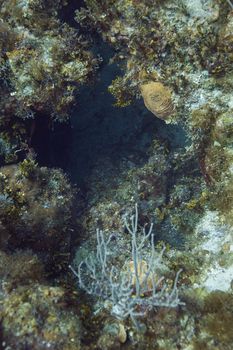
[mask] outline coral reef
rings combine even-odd
[[[156,244],[163,240],[168,246],[166,256],[170,270],[184,269],[180,282],[185,285],[184,294],[186,306],[182,312],[177,311],[174,329],[178,335],[176,339],[165,319],[169,317],[169,313],[165,316],[160,313],[151,317],[152,326],[149,320],[144,321],[146,329],[143,335],[134,335],[130,324],[125,323],[128,327],[129,348],[134,342],[134,348],[163,349],[173,348],[188,349],[231,349],[232,340],[225,321],[230,319],[230,311],[226,309],[226,318],[218,322],[215,318],[219,311],[224,309],[222,300],[230,300],[232,293],[232,158],[232,56],[232,7],[229,1],[170,0],[164,1],[134,0],[105,1],[85,0],[85,7],[76,11],[76,20],[84,28],[92,33],[96,31],[115,49],[115,55],[110,61],[118,63],[122,70],[122,74],[114,79],[108,89],[116,99],[116,106],[123,107],[142,97],[148,110],[167,123],[177,124],[187,132],[187,142],[183,150],[172,150],[160,139],[155,137],[153,145],[146,155],[134,155],[129,159],[124,159],[113,168],[110,159],[99,160],[91,176],[88,180],[87,206],[80,220],[82,231],[89,232],[87,241],[76,251],[80,262],[89,250],[93,250],[94,242],[94,232],[96,227],[113,233],[122,255],[115,253],[115,260],[119,265],[128,258],[126,252],[131,250],[121,221],[116,218],[118,213],[125,215],[131,212],[130,206],[137,202],[140,209],[139,222],[142,227],[151,220],[154,224]],[[154,101],[149,99],[152,88],[164,89],[159,98],[156,94]],[[150,332],[155,334],[157,321],[159,330],[156,336],[156,343],[150,344]],[[107,337],[103,333],[99,340],[103,347]],[[211,305],[215,298],[218,305],[213,311]],[[114,341],[109,341],[109,348],[114,347]],[[143,118],[149,118],[149,113],[144,113]],[[163,331],[162,326],[167,334],[162,338]],[[99,319],[100,329],[103,321]]]
[[[49,2],[42,0],[38,1],[1,1],[1,7],[0,11],[2,20],[3,31],[6,32],[3,36],[3,42],[4,48],[1,55],[1,71],[8,72],[3,75],[6,82],[6,88],[9,95],[15,102],[15,114],[24,119],[32,117],[38,111],[42,111],[61,121],[67,119],[70,106],[74,103],[74,93],[80,85],[90,80],[96,68],[97,62],[93,57],[88,48],[86,40],[79,35],[76,30],[61,22],[58,17],[58,10],[67,2],[61,1]]]
[[[227,2],[221,1],[214,2],[186,1],[170,1],[154,3],[148,0],[140,1],[112,1],[85,1],[86,7],[77,11],[76,16],[77,21],[86,28],[92,30],[97,29],[105,41],[109,42],[117,51],[113,60],[119,63],[122,67],[124,75],[115,79],[109,89],[116,98],[118,106],[124,106],[142,95],[146,106],[156,116],[171,122],[180,124],[186,129],[191,143],[189,152],[193,153],[199,164],[199,168],[207,184],[211,189],[210,201],[216,203],[215,209],[219,210],[222,214],[222,219],[231,222],[232,213],[230,207],[232,207],[231,192],[232,136],[231,129],[232,101],[230,93],[232,89],[232,37],[231,33],[232,19],[232,10]],[[153,102],[149,98],[152,89],[160,91]],[[169,93],[173,90],[173,103]]]
[[[233,192],[233,131],[232,116],[233,5],[229,0],[84,0],[80,6],[64,0],[0,0],[0,85],[1,91],[0,112],[0,346],[4,349],[85,349],[147,349],[154,350],[181,349],[231,350],[233,341],[232,333],[233,229],[232,213]],[[88,156],[95,158],[95,166],[84,177],[85,186],[76,194],[74,187],[62,171],[37,164],[33,141],[36,128],[44,122],[48,129],[57,122],[69,121],[70,112],[81,86],[92,82],[100,62],[97,54],[100,37],[115,51],[109,62],[119,66],[118,71],[111,83],[103,85],[115,98],[115,107],[125,107],[124,122],[129,129],[127,135],[112,131],[97,106],[89,123],[83,121],[76,135],[83,133],[78,150],[88,164],[84,150],[85,128],[92,128],[88,142]],[[79,31],[63,21],[61,12],[66,5],[79,7],[75,16]],[[136,243],[136,230],[126,224],[126,218],[133,216],[134,203],[138,203],[139,213],[132,222],[136,228],[144,230],[142,241]],[[98,155],[98,141],[109,131],[108,152]],[[175,126],[180,139],[185,135],[186,139],[175,146],[168,135],[170,128]],[[73,271],[79,279],[78,291],[73,274],[67,269],[70,263],[78,269]],[[84,119],[89,115],[82,110],[76,118]],[[132,122],[126,122],[128,112],[135,114]],[[75,209],[77,219],[73,221],[74,197],[77,203]],[[97,123],[102,127],[100,134],[96,135]],[[179,280],[174,276],[182,269]],[[154,251],[162,252],[159,259]],[[96,227],[98,240],[96,255]],[[97,45],[92,48],[93,38]],[[110,238],[105,240],[103,232]],[[167,283],[161,280],[163,275]]]
[[[42,263],[35,254],[30,251],[18,251],[13,254],[8,254],[0,250],[0,259],[1,263],[0,274],[0,278],[2,287],[5,291],[9,292],[13,290],[18,286],[22,284],[25,285],[29,285],[33,283],[40,282],[45,278],[44,267]]]
[[[1,324],[4,342],[4,346],[8,348],[15,348],[22,350],[28,347],[36,350],[49,348],[54,350],[59,348],[66,350],[70,349],[75,350],[81,349],[80,344],[80,339],[81,331],[79,318],[71,312],[67,311],[65,300],[65,293],[63,289],[59,287],[54,287],[37,284],[29,286],[19,286],[10,293],[1,297],[0,316],[2,321]]]
[[[124,91],[128,90],[126,95],[129,100],[140,95],[139,89],[142,71],[146,71],[148,75],[152,77],[156,74],[159,80],[174,91],[177,95],[176,103],[180,109],[190,89],[188,75],[197,71],[206,70],[211,74],[220,74],[230,70],[230,64],[231,60],[229,50],[230,46],[217,46],[218,38],[229,34],[222,34],[224,25],[227,31],[229,26],[222,22],[226,13],[230,10],[229,5],[225,2],[219,1],[215,3],[208,1],[202,4],[199,0],[196,5],[190,5],[188,1],[179,1],[154,2],[150,0],[140,2],[136,1],[91,1],[85,1],[86,7],[78,11],[76,17],[77,21],[87,28],[96,29],[100,32],[104,40],[113,45],[117,52],[114,59],[121,62],[124,69],[124,76],[115,81],[112,89],[120,104],[122,96],[124,100]]]
[[[233,340],[232,333],[229,326],[232,322],[233,298],[232,293],[226,293],[219,291],[213,292],[204,299],[203,308],[201,311],[202,316],[200,319],[199,330],[200,334],[199,335],[194,343],[194,349],[228,349],[232,346]]]
[[[0,156],[6,163],[12,163],[21,160],[28,152],[31,147],[32,139],[35,129],[35,119],[43,120],[40,123],[47,119],[49,129],[54,121],[63,122],[69,119],[71,108],[75,103],[75,98],[81,85],[92,82],[100,60],[94,57],[90,50],[91,43],[79,33],[77,29],[71,27],[59,18],[59,12],[67,2],[62,0],[54,1],[37,0],[33,1],[8,1],[1,0],[0,5],[0,15],[1,19],[0,28],[0,85],[1,89],[0,108]]]
[[[208,201],[209,191],[198,169],[197,161],[191,154],[187,155],[182,149],[171,151],[164,142],[155,139],[146,155],[135,152],[135,156],[125,157],[117,164],[113,164],[110,158],[101,159],[96,165],[88,181],[89,189],[87,193],[88,205],[79,220],[83,235],[88,231],[88,238],[95,240],[95,231],[97,227],[110,234],[114,232],[119,239],[121,239],[119,232],[124,232],[123,224],[119,217],[123,213],[131,213],[133,204],[138,203],[139,211],[139,221],[142,226],[146,223],[153,222],[157,241],[161,240],[174,246],[181,246],[185,240],[192,244],[192,233],[203,214]],[[122,247],[126,244],[122,241]]]
[[[44,257],[44,262],[50,263],[55,266],[59,261],[60,257],[69,252],[69,246],[71,230],[71,212],[73,200],[73,192],[72,188],[64,174],[59,170],[40,167],[32,160],[25,160],[18,165],[8,165],[0,169],[1,187],[0,210],[1,223],[3,231],[8,232],[8,236],[4,243],[9,249],[31,249]]]
[[[109,257],[111,254],[109,250],[109,246],[112,236],[106,239],[103,232],[97,229],[97,239],[96,256],[85,259],[78,264],[77,271],[70,267],[75,276],[78,278],[79,286],[89,294],[98,296],[104,300],[108,300],[111,305],[111,314],[118,319],[125,320],[129,315],[136,328],[140,328],[136,317],[145,317],[149,310],[158,307],[165,307],[172,308],[183,304],[179,299],[179,294],[177,286],[178,279],[181,269],[177,273],[172,287],[169,291],[168,283],[164,281],[164,276],[159,276],[159,269],[162,264],[162,260],[164,249],[159,253],[156,254],[154,247],[154,234],[152,234],[153,224],[151,224],[147,233],[144,226],[140,236],[138,230],[138,209],[136,204],[134,214],[130,219],[130,223],[126,218],[124,221],[126,229],[131,236],[132,255],[129,262],[125,261],[124,266],[118,268],[111,263]],[[151,235],[151,252],[146,257],[144,245]]]

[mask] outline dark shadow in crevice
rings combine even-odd
[[[37,160],[39,164],[51,167],[59,167],[68,173],[73,182],[80,187],[84,186],[86,181],[90,175],[98,160],[107,157],[111,157],[112,161],[117,164],[123,157],[129,157],[136,154],[143,158],[147,159],[147,152],[153,140],[156,139],[166,144],[168,150],[174,150],[186,144],[186,136],[183,130],[177,125],[167,125],[161,120],[157,118],[145,108],[142,100],[136,101],[130,106],[123,108],[114,107],[114,100],[112,96],[108,91],[108,87],[113,79],[122,74],[121,69],[116,65],[108,65],[109,58],[113,55],[113,51],[104,42],[98,41],[98,48],[104,57],[104,62],[100,69],[95,83],[81,87],[77,97],[77,103],[72,112],[70,122],[66,123],[55,123],[51,124],[49,117],[44,115],[37,115],[35,122],[35,128],[32,140],[32,146],[38,155]]]
[[[153,140],[157,139],[166,143],[168,149],[173,150],[186,145],[186,135],[179,125],[167,125],[161,120],[157,118],[145,108],[142,100],[134,102],[131,106],[124,108],[113,107],[114,100],[107,88],[116,77],[123,74],[119,66],[115,64],[108,64],[110,58],[114,56],[114,52],[96,33],[94,37],[94,46],[91,48],[95,56],[99,54],[103,57],[103,61],[98,72],[95,83],[81,87],[77,97],[77,103],[72,112],[70,122],[66,124],[54,123],[51,127],[48,116],[37,116],[35,123],[36,125],[32,141],[32,145],[38,155],[38,164],[53,167],[60,167],[68,173],[74,183],[81,187],[85,184],[99,158],[110,157],[115,164],[123,158],[135,154],[147,157],[147,152]],[[61,20],[78,29],[78,25],[73,18],[75,10],[85,5],[83,1],[72,0],[61,10],[60,15]]]
[[[98,80],[94,86],[90,87],[83,87],[79,93],[77,105],[76,109],[73,111],[71,120],[72,132],[72,162],[70,171],[71,177],[80,187],[89,176],[98,159],[105,157],[111,157],[112,161],[116,162],[122,158],[134,154],[139,154],[146,159],[148,149],[155,138],[167,144],[168,149],[172,150],[184,146],[186,142],[186,135],[179,125],[167,125],[161,120],[157,118],[145,108],[142,100],[136,101],[130,106],[123,108],[113,107],[114,99],[108,91],[108,87],[116,76],[123,74],[118,65],[104,63],[100,71]],[[98,47],[100,52],[104,53],[105,63],[113,54],[112,50],[105,43],[99,43]]]
[[[31,147],[35,150],[37,163],[41,166],[45,166],[58,168],[62,168],[65,172],[69,170],[70,157],[72,152],[71,135],[71,127],[70,122],[64,123],[55,122],[51,123],[51,118],[52,117],[40,114],[37,114],[34,121],[33,134],[31,140]]]
[[[62,7],[63,8],[59,11],[58,15],[61,21],[68,23],[69,25],[73,27],[81,30],[80,26],[79,25],[75,20],[75,11],[81,8],[81,7],[85,7],[85,3],[84,0],[69,0],[66,6]]]

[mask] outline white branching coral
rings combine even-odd
[[[104,300],[108,300],[111,305],[111,314],[117,318],[122,320],[130,316],[135,326],[138,327],[137,317],[145,315],[147,311],[155,307],[168,307],[173,308],[184,303],[180,302],[177,284],[179,275],[181,270],[178,271],[172,286],[168,286],[163,276],[158,273],[157,269],[161,264],[162,259],[165,248],[163,248],[159,254],[156,254],[154,244],[153,224],[150,225],[148,232],[143,228],[140,242],[138,244],[138,209],[136,204],[135,209],[135,214],[130,218],[130,222],[125,218],[124,222],[127,230],[131,236],[131,261],[128,262],[120,269],[109,262],[109,245],[112,235],[106,241],[103,231],[97,229],[97,243],[96,254],[82,261],[78,266],[77,270],[70,266],[71,270],[78,279],[79,287],[87,292],[88,294],[97,296]],[[150,238],[151,240],[151,249],[149,257],[143,257],[143,249]]]

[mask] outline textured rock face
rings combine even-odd
[[[233,231],[231,227],[221,223],[218,213],[216,212],[207,211],[196,227],[196,232],[199,237],[201,237],[201,243],[195,248],[207,252],[206,256],[208,261],[207,268],[203,268],[200,285],[210,291],[220,290],[231,293],[233,277],[233,245],[232,243]]]
[[[3,320],[2,324],[4,331],[4,343],[10,348],[15,348],[22,350],[29,346],[33,350],[50,348],[54,350],[58,348],[65,349],[77,350],[81,349],[80,344],[80,337],[81,331],[79,318],[75,315],[67,311],[63,304],[65,297],[65,291],[59,287],[53,287],[45,285],[36,284],[29,286],[20,286],[10,293],[6,294],[3,304],[0,311],[1,319]]]
[[[48,113],[56,119],[63,121],[68,118],[69,110],[70,106],[74,103],[74,82],[81,85],[89,80],[95,70],[97,62],[92,55],[87,49],[87,45],[78,34],[76,30],[61,22],[58,17],[58,12],[66,2],[62,1],[46,2],[41,0],[37,1],[2,1],[0,10],[3,29],[5,33],[2,37],[1,44],[5,44],[0,62],[2,67],[6,71],[5,78],[8,98],[13,95],[18,108],[13,112],[23,119],[32,117],[38,111],[43,111],[43,113]]]
[[[2,20],[0,24],[0,81],[1,87],[0,114],[0,155],[12,165],[0,169],[0,245],[4,252],[0,252],[0,329],[4,347],[42,349],[80,349],[80,318],[86,329],[81,338],[83,349],[90,350],[100,347],[107,350],[120,348],[124,342],[129,349],[187,349],[226,350],[232,347],[233,300],[232,296],[233,158],[232,98],[233,80],[232,8],[230,0],[168,0],[164,1],[144,0],[85,0],[85,7],[77,11],[76,18],[84,36],[58,19],[58,12],[65,1],[24,0],[0,1],[0,12]],[[124,218],[131,215],[136,201],[140,210],[138,224],[142,228],[153,222],[156,246],[166,245],[164,257],[166,267],[163,272],[170,289],[176,272],[182,269],[178,284],[183,305],[178,309],[145,310],[144,299],[149,295],[140,295],[141,301],[137,311],[142,315],[139,333],[127,316],[122,323],[109,318],[108,304],[81,294],[67,274],[71,245],[78,263],[95,250],[95,230],[100,227],[111,238],[113,266],[130,266],[132,248],[123,224]],[[75,222],[75,231],[71,225],[73,190],[67,179],[61,171],[38,166],[30,142],[36,127],[33,118],[63,121],[69,119],[69,111],[80,85],[91,81],[99,61],[91,54],[89,37],[95,38],[96,33],[113,48],[111,60],[119,65],[114,77],[102,66],[104,85],[96,84],[82,100],[83,107],[76,111],[77,126],[74,145],[75,152],[80,154],[79,163],[74,166],[85,184],[78,194],[79,213]],[[107,84],[116,101],[114,111],[107,107]],[[143,253],[147,257],[152,245],[143,245]],[[149,270],[140,264],[137,269],[144,276]],[[19,164],[11,164],[19,159],[27,158]],[[120,114],[118,107],[129,106]],[[181,130],[187,138],[181,142]],[[158,292],[164,287],[157,285]],[[179,139],[175,147],[175,137]]]
[[[214,1],[210,0],[184,0],[183,3],[189,15],[194,18],[198,18],[209,21],[208,20],[212,21],[217,19],[219,15],[219,7],[212,2]]]
[[[230,346],[232,338],[228,329],[226,320],[232,319],[226,309],[225,319],[218,323],[214,318],[224,308],[223,304],[225,299],[231,304],[232,272],[232,154],[233,135],[231,126],[232,106],[232,48],[231,25],[232,13],[229,1],[196,0],[192,1],[164,1],[154,2],[149,0],[141,1],[123,1],[109,2],[86,1],[87,8],[77,12],[77,20],[87,28],[97,28],[103,39],[113,45],[117,52],[114,60],[121,64],[124,74],[113,80],[109,90],[115,96],[117,106],[125,106],[135,99],[142,97],[146,108],[159,118],[181,126],[186,130],[190,142],[185,149],[173,153],[168,150],[167,162],[163,162],[162,144],[157,140],[161,147],[148,150],[149,156],[140,167],[131,157],[132,169],[127,170],[127,161],[115,175],[113,170],[109,178],[105,177],[108,161],[93,172],[90,182],[89,192],[90,204],[83,221],[93,233],[97,223],[109,233],[114,228],[115,235],[123,248],[126,244],[121,224],[113,214],[114,209],[120,214],[121,210],[117,203],[121,203],[123,213],[131,211],[129,203],[137,201],[142,212],[140,219],[141,226],[147,221],[150,212],[159,237],[172,245],[179,240],[180,246],[184,245],[183,250],[175,251],[171,247],[170,264],[184,268],[185,297],[187,301],[187,313],[193,321],[187,324],[186,343],[179,344],[182,349],[198,349],[202,347],[209,349],[224,349]],[[176,348],[167,340],[161,340],[158,334],[157,342],[158,348]],[[202,330],[198,329],[195,319],[197,315],[203,319]],[[217,335],[222,326],[224,330],[225,338]],[[94,245],[91,236],[85,247]],[[192,303],[198,307],[192,314]],[[215,300],[218,306],[216,310],[213,305]],[[101,193],[94,189],[98,187],[102,189]],[[145,111],[144,118],[149,118]]]
[[[66,177],[61,171],[38,166],[35,162],[26,160],[18,166],[14,165],[0,168],[1,189],[0,206],[0,216],[3,229],[9,234],[3,245],[10,249],[30,249],[44,257],[44,263],[51,264],[56,268],[56,255],[67,253],[69,249],[70,235],[71,213],[73,197],[73,190]]]

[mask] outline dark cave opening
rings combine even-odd
[[[76,97],[76,104],[70,114],[70,119],[68,123],[55,122],[49,125],[46,117],[38,118],[38,123],[33,140],[33,146],[38,155],[37,159],[40,165],[61,168],[68,176],[73,184],[79,189],[76,198],[75,214],[80,236],[75,230],[71,239],[72,243],[72,254],[85,238],[88,231],[84,224],[86,211],[104,202],[105,196],[109,195],[111,189],[118,193],[120,182],[124,187],[127,182],[125,175],[131,166],[138,169],[147,163],[151,153],[152,144],[155,140],[167,150],[167,161],[171,166],[166,171],[162,172],[160,178],[166,178],[165,188],[161,187],[161,191],[164,191],[164,203],[160,204],[158,195],[152,204],[146,199],[140,202],[141,210],[152,217],[151,208],[159,208],[169,203],[171,191],[185,173],[186,175],[191,172],[194,177],[198,176],[196,162],[184,162],[178,170],[173,166],[172,159],[174,153],[182,153],[182,149],[189,143],[185,130],[178,124],[167,124],[162,120],[156,117],[145,107],[142,99],[136,100],[128,107],[120,108],[114,106],[114,98],[108,91],[108,87],[116,77],[124,74],[120,66],[109,62],[115,53],[113,49],[101,39],[97,33],[92,33],[92,51],[94,56],[99,55],[103,60],[96,74],[95,80],[81,87]],[[157,233],[157,240],[164,240],[173,246],[184,244],[180,234],[167,219],[161,224],[154,220]],[[77,24],[73,21],[74,11],[78,6],[68,7],[61,15],[62,20],[79,30]],[[111,197],[111,201],[127,201],[129,197]],[[89,36],[91,34],[81,31],[82,34]],[[157,180],[153,173],[155,184]],[[161,184],[158,179],[158,189]],[[125,162],[126,166],[121,166]]]
[[[68,23],[70,26],[80,29],[78,30],[82,30],[74,18],[75,16],[75,11],[81,8],[81,7],[85,7],[85,1],[83,0],[69,0],[67,3],[67,5],[62,7],[61,11],[60,9],[58,16],[59,15],[60,20],[61,20]]]
[[[35,124],[31,142],[31,147],[35,150],[37,163],[42,166],[46,166],[51,167],[60,168],[67,172],[69,168],[69,161],[71,149],[71,127],[70,122],[62,123],[57,122],[51,123],[50,117],[45,115],[37,115],[35,120]]]
[[[172,150],[182,147],[186,144],[186,135],[179,125],[174,125],[166,124],[161,120],[157,118],[145,108],[142,100],[136,101],[130,106],[122,108],[115,107],[113,98],[107,89],[113,79],[118,75],[122,74],[121,68],[114,64],[108,64],[109,59],[113,53],[111,49],[103,42],[99,42],[96,46],[103,59],[103,63],[99,70],[97,78],[95,83],[91,85],[82,87],[78,93],[76,106],[73,108],[70,121],[66,123],[53,122],[53,125],[49,125],[48,117],[42,115],[37,118],[35,131],[32,144],[37,154],[37,161],[42,165],[61,168],[68,174],[72,181],[80,187],[84,185],[86,180],[90,174],[98,159],[110,156],[114,160],[129,156],[133,153],[137,154],[146,155],[148,149],[155,138],[166,143],[167,147]]]
[[[130,106],[122,108],[115,107],[113,98],[107,89],[113,79],[122,74],[122,72],[118,66],[113,64],[109,66],[108,59],[112,53],[111,49],[104,43],[99,43],[98,47],[100,53],[104,59],[104,63],[100,70],[97,82],[91,87],[85,87],[81,90],[77,101],[77,105],[73,112],[71,117],[72,151],[72,157],[69,172],[73,181],[81,187],[93,168],[100,158],[107,157],[111,157],[114,162],[123,157],[128,157],[131,153],[145,155],[155,137],[166,143],[169,149],[173,149],[184,146],[186,137],[183,130],[178,125],[167,125],[161,120],[157,118],[144,108],[143,100],[136,101]]]
[[[114,99],[108,91],[108,87],[115,78],[123,73],[118,65],[109,63],[110,58],[114,55],[113,49],[101,40],[98,34],[92,35],[93,45],[92,49],[94,55],[100,55],[103,60],[94,83],[81,87],[77,97],[76,105],[71,113],[70,121],[66,123],[53,122],[52,126],[46,116],[39,116],[36,120],[36,126],[32,141],[32,146],[37,154],[37,160],[40,165],[62,168],[79,188],[85,187],[88,178],[99,159],[110,156],[113,162],[117,162],[124,157],[129,157],[133,154],[139,154],[146,159],[147,150],[155,138],[166,144],[168,149],[173,150],[186,145],[186,136],[184,130],[178,125],[168,125],[156,117],[145,108],[142,99],[125,108],[114,107]],[[61,20],[81,31],[74,19],[75,10],[85,5],[84,1],[69,1],[68,5],[63,8],[59,15]]]

